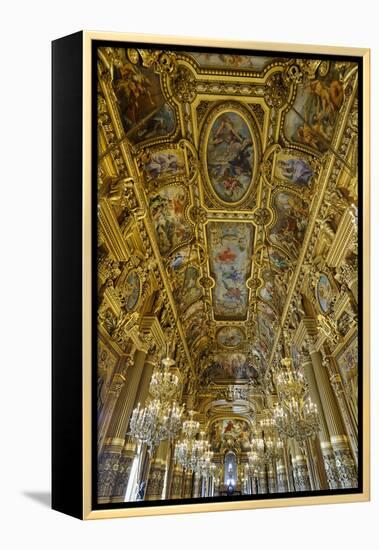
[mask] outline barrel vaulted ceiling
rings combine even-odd
[[[110,77],[101,84],[100,96],[113,113],[113,123],[118,129],[119,141],[127,143],[131,152],[159,251],[163,261],[185,339],[199,376],[206,381],[251,380],[269,363],[281,330],[298,264],[302,260],[314,219],[312,214],[325,173],[325,161],[333,152],[333,142],[357,83],[356,65],[350,63],[220,53],[101,48],[99,52],[99,72],[105,66]]]

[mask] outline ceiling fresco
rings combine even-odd
[[[254,357],[263,364],[269,359],[285,308],[292,277],[303,247],[325,155],[333,154],[333,139],[346,107],[347,91],[356,77],[353,63],[281,57],[251,56],[235,53],[163,51],[117,48],[99,48],[99,72],[106,66],[109,76],[101,91],[101,99],[115,115],[113,143],[127,143],[133,152],[141,201],[146,205],[145,213],[153,230],[186,342],[199,376],[209,382],[249,381],[257,375],[250,358]],[[326,307],[326,285],[319,283],[321,308]],[[108,150],[112,156],[112,142]]]
[[[240,69],[251,69],[257,71],[263,70],[270,62],[274,61],[274,58],[261,56],[255,56],[232,54],[194,52],[190,52],[190,54],[201,67],[229,67],[233,69],[239,68]]]
[[[251,224],[223,222],[218,223],[210,222],[208,226],[209,260],[211,274],[215,280],[215,284],[212,290],[214,318],[217,320],[222,319],[231,319],[240,320],[246,318],[248,307],[248,292],[246,281],[250,274],[251,268],[253,233]]]
[[[240,201],[248,191],[253,178],[254,156],[253,138],[247,123],[238,112],[226,111],[217,116],[212,124],[207,142],[207,151],[205,168],[212,187],[218,198],[228,203],[233,204]]]

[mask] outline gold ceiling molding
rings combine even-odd
[[[242,323],[246,337],[256,342],[258,354],[264,356],[267,363],[272,363],[281,335],[281,327],[289,324],[288,312],[293,309],[293,295],[299,292],[299,277],[304,261],[309,262],[320,229],[318,218],[324,207],[324,194],[341,173],[340,160],[350,154],[342,139],[348,121],[349,132],[353,131],[355,119],[350,116],[356,90],[356,75],[352,72],[346,76],[350,88],[335,123],[336,130],[329,151],[322,151],[323,145],[288,140],[288,119],[298,112],[298,92],[304,81],[313,81],[317,72],[322,79],[331,67],[320,61],[317,66],[298,59],[270,59],[259,71],[206,67],[190,53],[116,49],[108,48],[100,55],[101,105],[104,135],[111,133],[110,124],[116,128],[108,149],[120,168],[132,178],[134,190],[127,189],[129,202],[134,197],[135,205],[131,210],[143,225],[172,311],[171,322],[177,323],[183,350],[192,369],[194,352],[201,353],[205,346],[216,346],[220,328],[230,323]],[[209,239],[210,227],[226,228],[253,226],[251,264],[244,267],[247,277],[238,281],[239,274],[229,271],[230,280],[217,276],[216,262],[238,257],[237,236],[230,237],[230,252],[213,259]],[[138,78],[150,82],[152,96],[145,101],[155,102],[158,110],[148,124],[143,117],[139,126],[128,126],[124,116],[135,116],[123,109],[114,78],[119,66],[128,62]],[[300,236],[296,248],[287,248],[279,232],[281,221],[292,202],[310,212],[304,237]],[[214,314],[223,299],[225,307],[233,307],[233,301],[246,300],[246,313],[233,316]],[[294,162],[303,163],[302,184],[296,183],[290,169]],[[264,315],[275,315],[270,327],[277,332],[272,340],[264,325]],[[221,159],[220,153],[229,141],[229,151],[236,149],[235,157]],[[285,298],[268,302],[271,286]],[[184,283],[186,298],[184,303],[178,302],[179,290]],[[243,352],[244,338],[240,345],[228,349]],[[195,313],[182,322],[187,310]],[[220,170],[227,174],[220,180]]]

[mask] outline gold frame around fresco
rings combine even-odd
[[[261,508],[368,501],[370,497],[370,393],[369,389],[370,361],[370,306],[369,281],[370,225],[370,155],[369,151],[370,129],[370,49],[357,48],[242,41],[230,41],[184,37],[88,31],[83,31],[82,35],[82,84],[83,88],[82,105],[82,159],[82,352],[82,469],[81,513],[71,514],[84,519],[95,519],[232,510],[241,510]],[[363,359],[362,448],[363,491],[359,493],[285,498],[269,498],[262,500],[252,500],[170,505],[163,504],[149,507],[106,509],[92,509],[92,418],[92,382],[91,378],[92,366],[92,232],[91,187],[93,164],[91,155],[92,147],[91,141],[93,116],[92,95],[92,41],[110,41],[152,44],[229,48],[262,51],[353,56],[361,58],[363,63],[363,129],[361,138],[363,142],[363,156],[362,160],[363,174],[363,248],[362,252],[363,264],[363,321],[365,329],[363,333]],[[53,504],[54,508],[62,511],[63,506]]]

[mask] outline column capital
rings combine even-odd
[[[307,342],[307,338],[315,336],[316,337],[318,332],[317,329],[317,323],[313,317],[303,317],[301,320],[293,337],[293,342],[297,349],[301,349]]]

